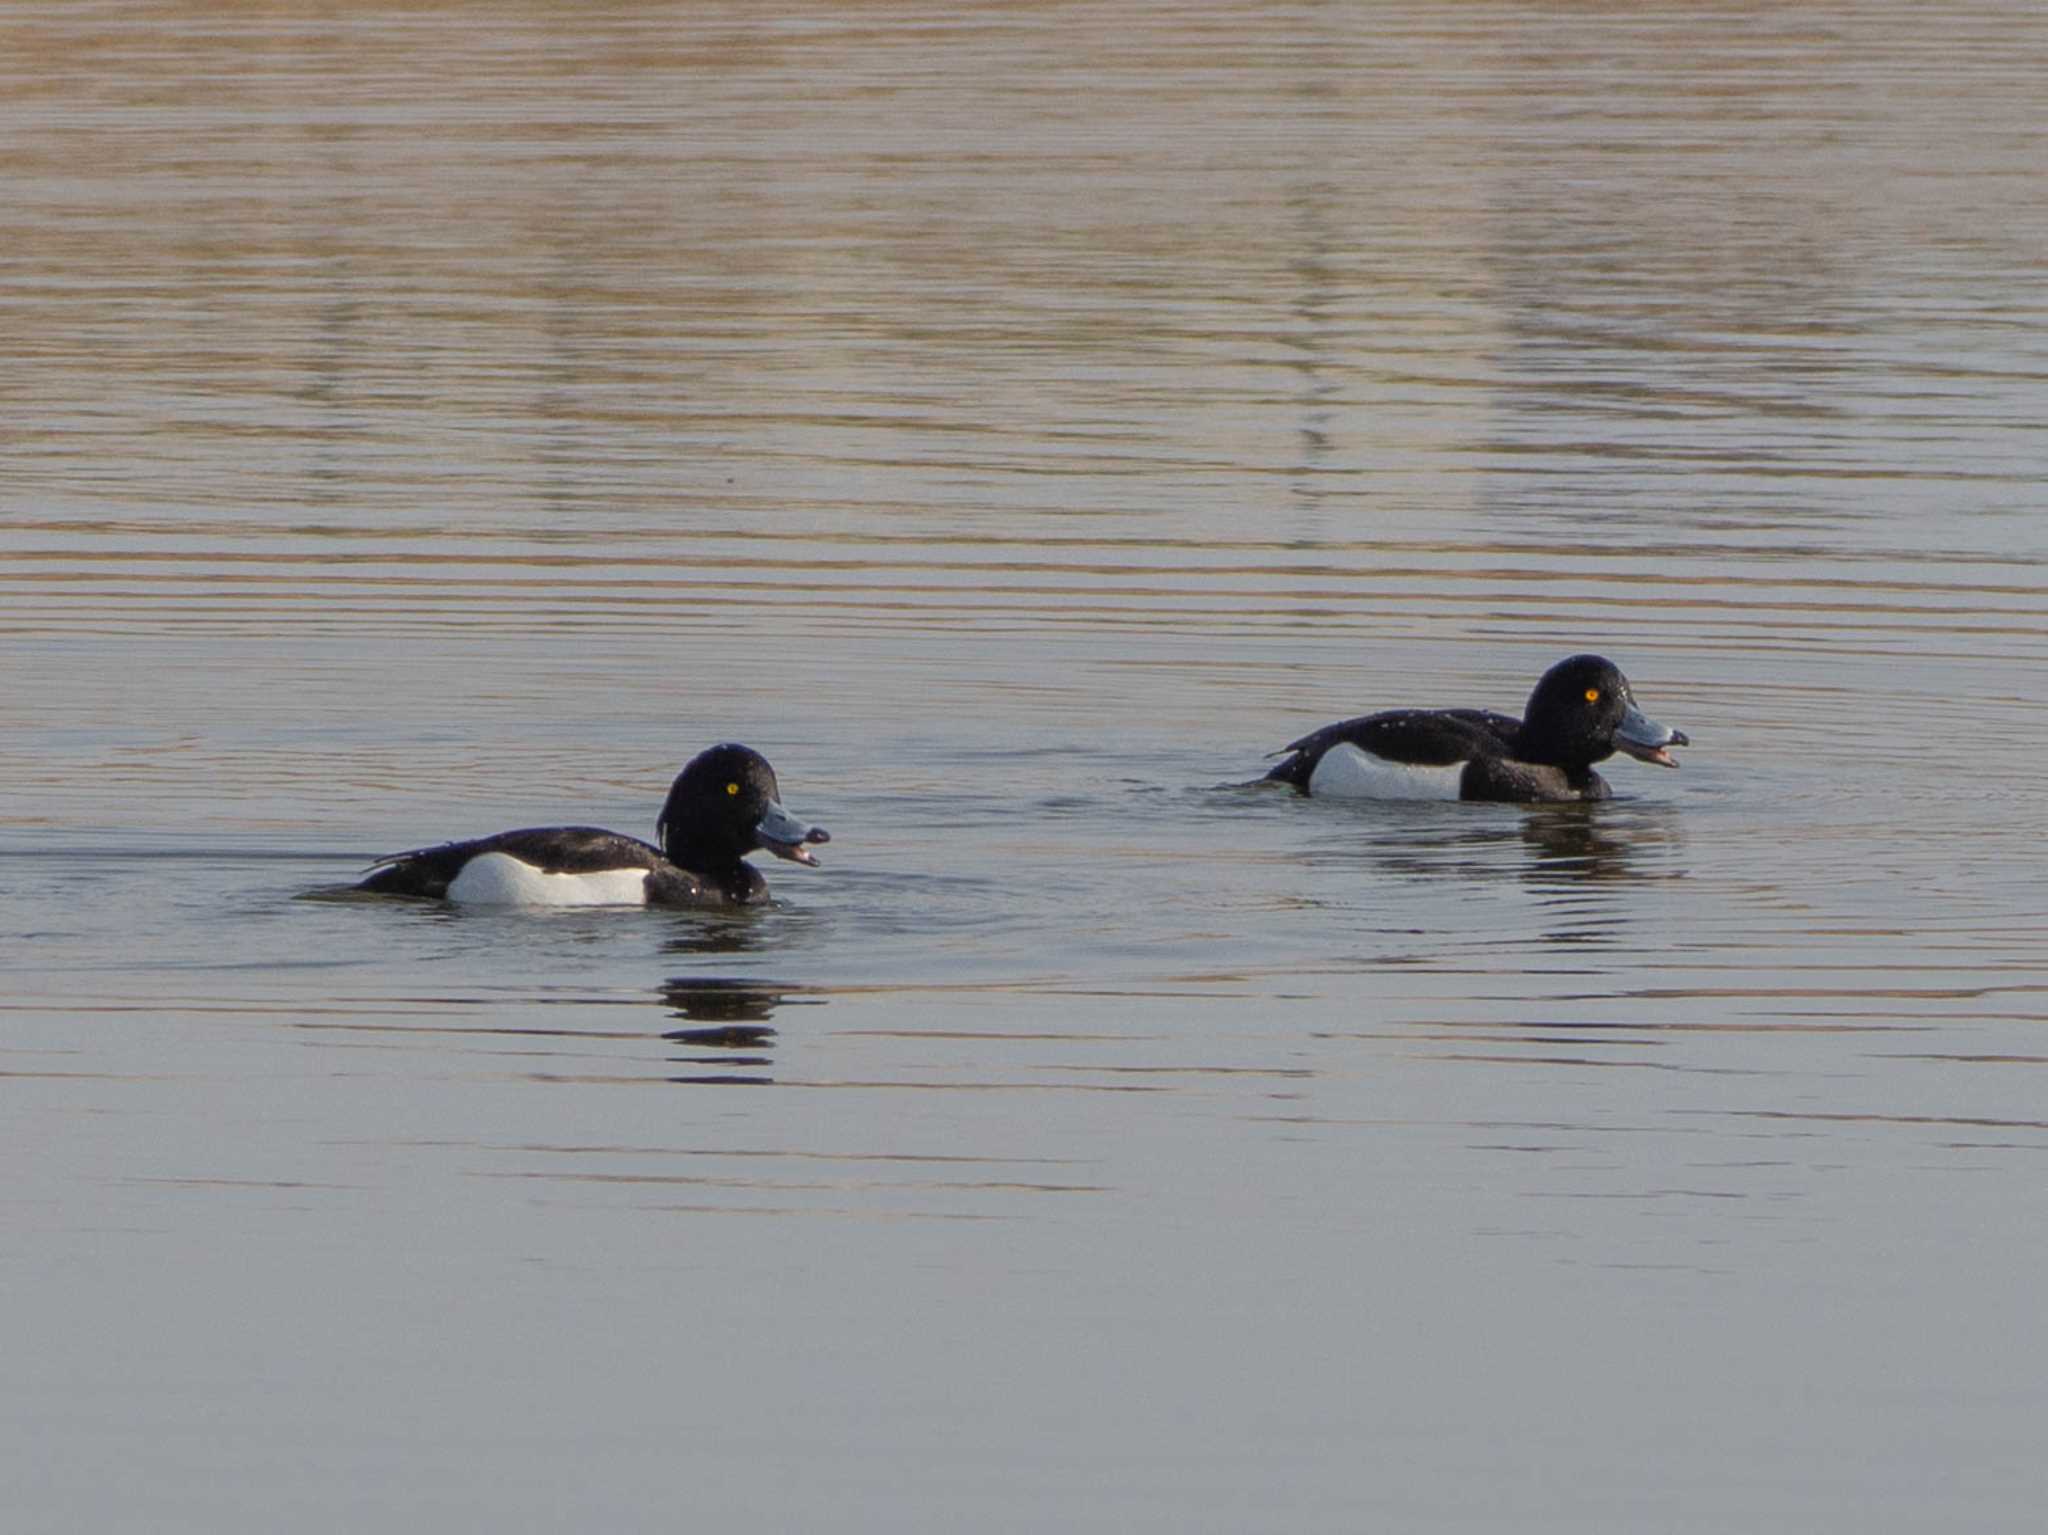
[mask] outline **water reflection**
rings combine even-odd
[[[1672,872],[1654,857],[1680,840],[1678,813],[1670,806],[1631,807],[1624,811],[1607,804],[1563,804],[1508,808],[1487,806],[1371,807],[1359,814],[1376,818],[1357,840],[1321,843],[1308,854],[1317,864],[1363,857],[1377,867],[1405,878],[1425,881],[1497,879],[1511,873],[1539,890],[1558,886],[1667,877]]]
[[[670,979],[661,987],[661,995],[675,1016],[689,1021],[741,1028],[765,1020],[783,1005],[822,1005],[823,997],[804,996],[791,1003],[789,994],[800,989],[792,983],[746,978],[683,976]],[[679,1038],[693,1031],[672,1031],[663,1037]],[[755,1032],[773,1034],[775,1030],[763,1028]]]
[[[806,943],[812,938],[816,915],[774,903],[764,909],[752,908],[734,912],[679,912],[686,918],[662,944],[664,952],[678,956],[735,955]]]
[[[1634,808],[1621,814],[1604,805],[1575,804],[1532,807],[1522,818],[1519,829],[1523,847],[1529,858],[1521,873],[1534,883],[1555,880],[1597,882],[1662,877],[1670,871],[1646,865],[1645,855],[1679,841],[1679,817],[1670,806]]]
[[[676,1082],[761,1085],[774,1081],[770,1075],[733,1075],[739,1068],[767,1068],[773,1064],[770,1053],[778,1031],[765,1022],[782,1006],[822,1006],[822,996],[791,996],[802,988],[787,983],[759,979],[709,976],[678,976],[664,983],[659,994],[673,1016],[692,1026],[665,1031],[662,1039],[691,1049],[713,1053],[671,1057],[675,1062],[724,1068],[716,1074],[675,1077]]]

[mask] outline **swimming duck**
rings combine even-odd
[[[1293,742],[1266,778],[1314,796],[1390,799],[1476,800],[1513,802],[1596,800],[1610,797],[1611,789],[1591,765],[1619,751],[1652,764],[1677,768],[1669,747],[1690,745],[1688,736],[1649,719],[1637,708],[1629,681],[1611,661],[1588,653],[1557,662],[1536,683],[1521,719],[1483,709],[1401,709],[1330,724]]]
[[[766,899],[767,883],[743,856],[758,849],[801,864],[818,865],[808,845],[830,841],[826,830],[797,818],[781,804],[776,774],[764,757],[745,746],[729,743],[711,747],[690,761],[674,781],[657,822],[658,846],[589,825],[527,828],[400,853],[378,860],[358,891],[435,898],[470,904],[576,906],[634,904],[711,907],[746,905]]]

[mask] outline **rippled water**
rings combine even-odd
[[[2038,1276],[2048,1256],[2039,722],[2048,668],[2042,429],[2048,406],[2048,23],[2035,7],[1104,6],[213,8],[2,6],[6,450],[0,485],[0,1087],[9,1106],[7,1454],[13,1529],[345,1528],[1702,1529],[2034,1528],[2043,1496]],[[739,919],[622,911],[482,912],[330,897],[378,852],[543,820],[647,832],[679,762],[722,737],[767,751],[794,809],[833,828],[822,871],[770,866],[777,906]],[[1516,706],[1551,659],[1610,653],[1651,712],[1694,738],[1677,774],[1618,761],[1596,807],[1336,806],[1251,787],[1271,750],[1323,721],[1399,703]]]

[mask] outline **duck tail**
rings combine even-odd
[[[1286,784],[1300,792],[1307,793],[1312,761],[1311,754],[1295,748],[1288,748],[1286,757],[1270,769],[1263,777],[1262,781]]]

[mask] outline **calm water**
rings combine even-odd
[[[0,1093],[9,1121],[1,1454],[13,1529],[2032,1530],[2045,1496],[2048,1103],[2041,707],[2047,698],[2048,18],[2038,7],[1294,5],[236,7],[3,5],[0,447]],[[794,809],[833,828],[822,871],[772,865],[776,907],[738,920],[643,912],[483,913],[318,897],[380,851],[546,819],[648,830],[675,767],[722,737],[767,751]],[[1694,743],[1677,774],[1618,761],[1608,806],[1346,808],[1246,788],[1270,750],[1320,722],[1397,703],[1515,706],[1551,659],[1604,650]]]

